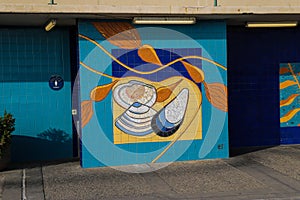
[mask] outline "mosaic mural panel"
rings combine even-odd
[[[299,85],[300,77],[300,63],[284,63],[280,65],[280,120],[280,126],[283,127],[295,127],[300,126],[300,97],[299,99],[300,91],[300,83]]]
[[[135,26],[128,22],[103,21],[81,21],[79,25],[79,42],[80,66],[82,149],[81,161],[83,167],[108,166],[189,160],[228,157],[227,104],[226,68],[224,65],[226,61],[226,28],[225,23],[203,23],[202,26],[207,26],[212,32],[208,33],[198,29],[202,25],[186,26],[151,27]],[[211,53],[218,57],[217,61],[211,58]]]

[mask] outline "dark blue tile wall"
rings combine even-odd
[[[300,62],[299,46],[300,46],[299,28],[281,29],[247,29],[243,27],[228,27],[227,43],[228,53],[228,77],[229,99],[229,139],[231,147],[255,146],[259,146],[284,144],[299,143],[300,139],[299,128],[280,128],[279,117],[279,67],[280,63],[295,62]]]

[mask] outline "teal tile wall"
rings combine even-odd
[[[72,157],[72,133],[71,98],[70,56],[69,49],[69,31],[66,29],[56,29],[47,33],[41,28],[25,28],[21,29],[13,28],[1,28],[0,33],[0,113],[1,115],[5,110],[13,114],[16,119],[16,129],[13,134],[12,153],[12,160],[16,162],[23,161],[48,160]],[[61,90],[57,91],[52,90],[48,84],[49,77],[55,74],[60,75],[64,80],[64,86]],[[44,132],[49,137],[43,137],[38,135]]]

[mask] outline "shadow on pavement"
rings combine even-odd
[[[78,165],[80,165],[79,160],[79,158],[70,158],[66,159],[59,159],[52,161],[44,161],[26,162],[13,162],[8,165],[8,167],[1,171],[7,171],[21,169],[28,168],[26,169],[32,168],[44,166],[56,165],[65,163],[70,162],[78,162]]]
[[[274,146],[258,146],[254,147],[244,147],[234,148],[230,148],[229,154],[230,152],[230,157],[233,157],[241,155],[246,154],[253,152],[264,150],[269,148],[276,147]]]

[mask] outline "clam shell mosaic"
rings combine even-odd
[[[157,93],[155,87],[152,86],[139,81],[128,81],[130,82],[119,85],[115,88],[113,93],[114,101],[121,107],[127,109],[119,116],[118,116],[115,122],[116,127],[125,133],[130,135],[137,136],[144,136],[153,133],[153,132],[159,136],[163,137],[167,137],[175,133],[179,128],[184,118],[188,102],[189,90],[185,88],[181,90],[179,94],[165,106],[158,111],[157,111],[151,107],[156,103]]]

